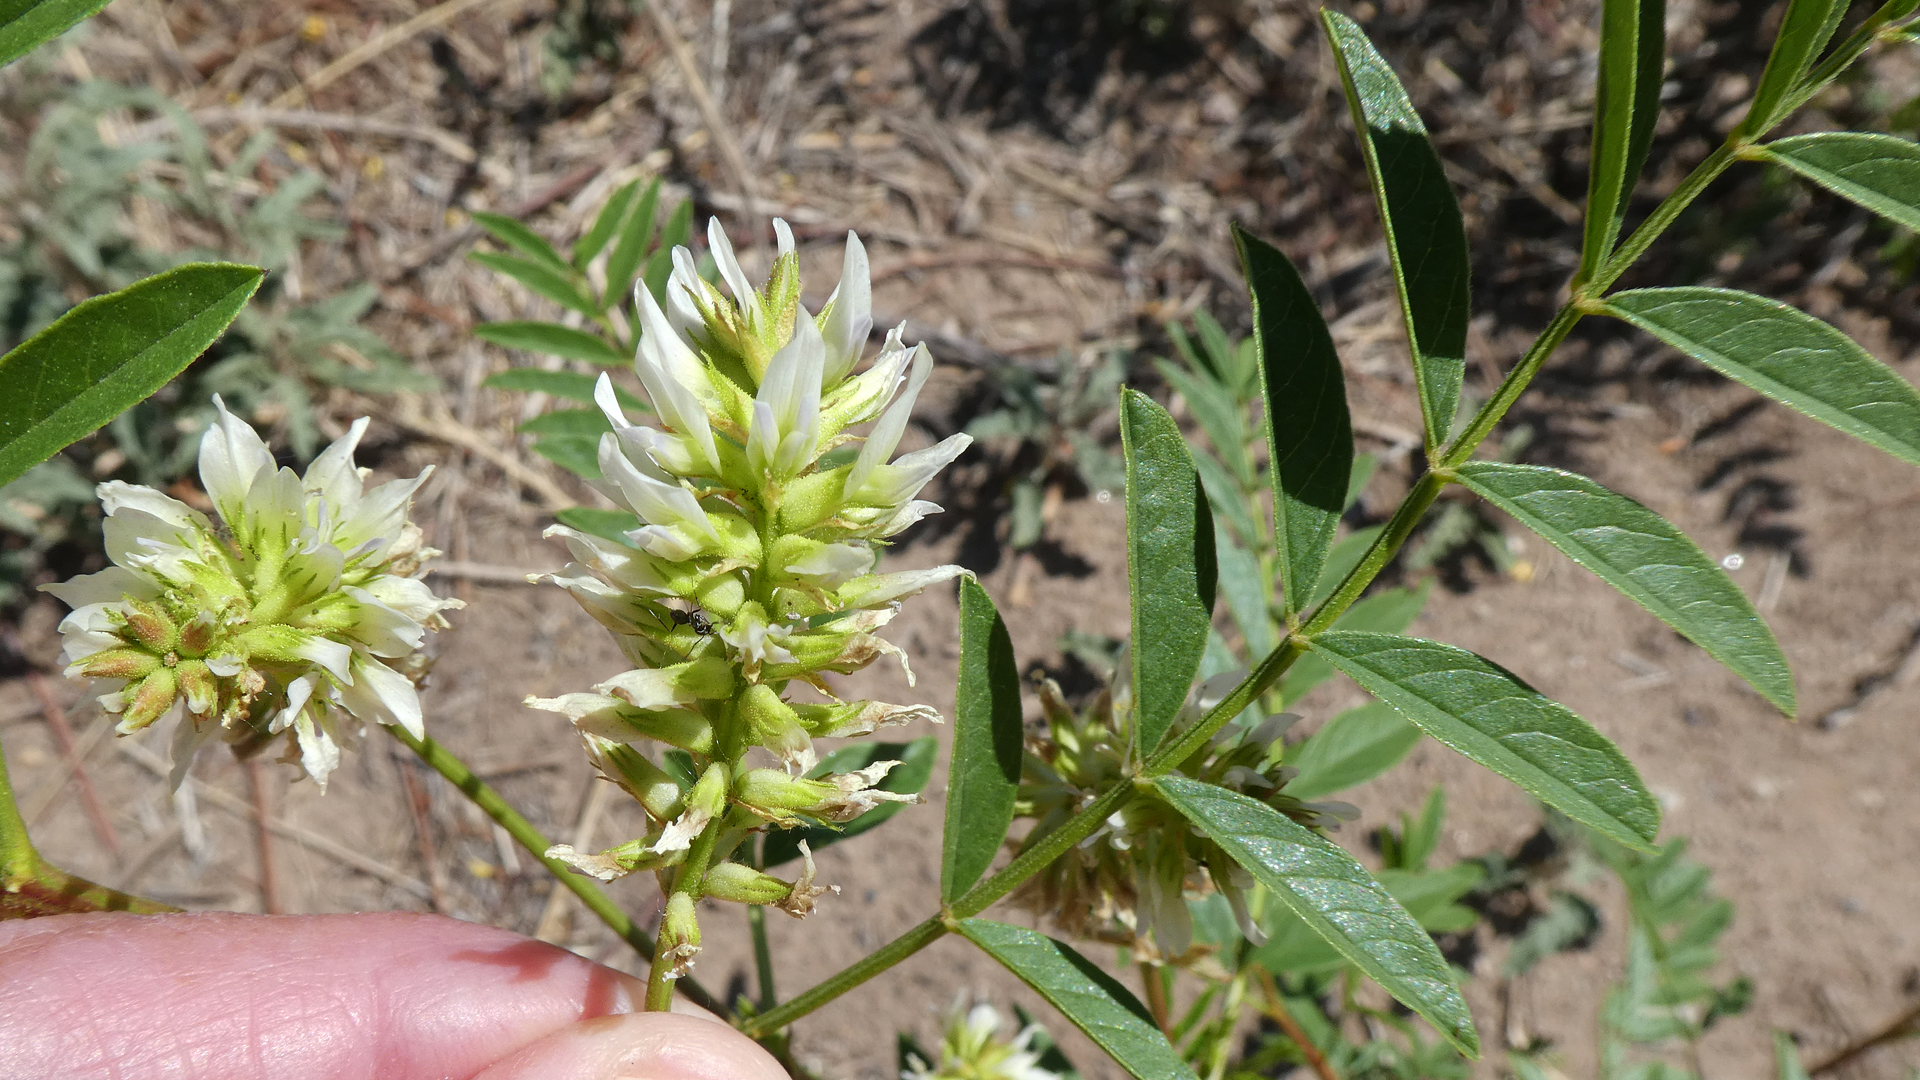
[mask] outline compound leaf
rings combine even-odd
[[[1263,387],[1274,506],[1274,533],[1280,558],[1283,594],[1288,616],[1306,608],[1325,565],[1346,501],[1353,465],[1353,439],[1340,360],[1318,305],[1293,264],[1279,250],[1235,226],[1233,233],[1252,296],[1256,351]]]
[[[606,289],[604,303],[608,308],[625,301],[652,237],[656,214],[660,182],[657,177],[640,196],[630,215],[624,223],[606,266]]]
[[[1748,293],[1709,286],[1632,290],[1607,297],[1604,310],[1635,325],[1738,382],[1913,464],[1920,464],[1920,395],[1907,381],[1835,328],[1783,303]]]
[[[1127,474],[1126,489],[1129,566],[1132,606],[1132,677],[1136,706],[1134,737],[1142,760],[1157,747],[1186,699],[1208,639],[1216,581],[1212,515],[1202,494],[1192,455],[1172,418],[1148,397],[1129,388],[1122,393],[1120,426]]]
[[[1162,776],[1153,781],[1160,794],[1331,945],[1396,998],[1423,1017],[1463,1054],[1477,1058],[1480,1044],[1469,1011],[1455,983],[1452,970],[1426,931],[1345,849],[1261,802],[1227,789],[1180,776]]]
[[[1470,462],[1457,469],[1458,479],[1707,651],[1788,716],[1796,712],[1793,676],[1775,638],[1737,585],[1677,527],[1641,504],[1576,474],[1545,467],[1494,462]]]
[[[1920,230],[1920,145],[1890,135],[1858,132],[1823,132],[1780,139],[1758,149],[1766,158],[1908,229]]]
[[[1309,642],[1312,650],[1437,740],[1508,779],[1552,807],[1633,848],[1652,851],[1660,820],[1659,808],[1632,765],[1611,742],[1566,707],[1545,697],[1511,673],[1468,651],[1437,642],[1363,631],[1329,630]]]
[[[0,485],[10,482],[30,468],[92,432],[164,386],[220,337],[258,288],[265,272],[255,267],[226,263],[192,263],[149,277],[119,291],[85,300],[0,359]]]
[[[973,917],[959,923],[959,932],[1034,989],[1138,1080],[1193,1080],[1195,1075],[1155,1024],[1147,1008],[1120,983],[1065,943],[1024,928]]]
[[[960,581],[960,651],[954,722],[954,739],[944,832],[941,885],[943,902],[950,903],[968,891],[991,864],[1013,819],[1015,796],[1022,770],[1023,726],[1019,674],[1009,634],[986,591],[970,576]]]
[[[1469,307],[1469,251],[1459,207],[1421,119],[1393,71],[1351,19],[1332,10],[1322,10],[1322,18],[1338,59],[1346,94],[1372,182],[1406,322],[1429,448],[1448,439],[1457,409],[1463,374]]]

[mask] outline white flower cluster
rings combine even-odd
[[[900,1073],[901,1080],[1060,1080],[1060,1074],[1041,1066],[1041,1053],[1033,1047],[1045,1035],[1037,1025],[1030,1024],[1021,1029],[1012,1040],[1004,1041],[1000,1038],[1001,1016],[989,1003],[981,1002],[967,1009],[964,993],[951,1011],[935,1061],[930,1062],[910,1053],[908,1067]]]
[[[367,489],[352,456],[368,422],[361,418],[301,474],[277,465],[264,441],[216,397],[217,417],[200,444],[199,474],[218,521],[152,488],[113,481],[99,485],[110,568],[44,588],[74,608],[61,624],[69,675],[91,677],[122,735],[138,731],[183,705],[172,746],[176,786],[196,749],[212,733],[249,750],[285,733],[289,755],[323,788],[353,730],[340,720],[393,724],[421,737],[422,715],[414,681],[425,631],[446,627],[441,612],[461,604],[435,595],[417,577],[422,560],[438,553],[421,545],[421,531],[407,520],[411,499],[428,474]]]
[[[753,288],[716,220],[706,236],[727,293],[700,277],[690,251],[676,247],[664,305],[644,288],[636,289],[640,335],[635,367],[659,426],[631,422],[604,375],[596,397],[614,431],[600,442],[598,490],[639,520],[621,542],[556,525],[574,560],[552,577],[617,637],[633,668],[583,692],[527,702],[570,718],[602,773],[636,795],[653,823],[648,836],[597,855],[556,848],[553,854],[600,878],[678,865],[703,829],[720,822],[719,860],[753,829],[842,821],[882,800],[911,800],[876,788],[887,766],[817,780],[798,777],[816,763],[813,737],[854,735],[939,714],[924,706],[838,700],[823,674],[856,671],[883,655],[905,656],[877,635],[905,597],[963,572],[956,566],[889,574],[876,572],[879,545],[940,508],[916,496],[971,440],[961,433],[920,451],[894,456],[933,361],[924,347],[908,348],[896,328],[873,361],[855,373],[872,325],[868,262],[860,241],[849,233],[840,283],[818,317],[804,310],[792,232],[777,220],[778,255],[764,289]],[[700,783],[684,790],[627,743],[660,742],[694,755]],[[742,769],[740,756],[753,745],[772,750],[788,771]],[[792,703],[785,692],[794,679],[810,684],[826,703]]]

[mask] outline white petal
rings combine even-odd
[[[773,355],[756,394],[753,425],[749,443],[749,463],[758,470],[772,469],[783,480],[811,460],[818,441],[821,378],[825,356],[825,345],[814,319],[802,307],[797,310],[793,338]]]
[[[209,524],[204,516],[186,504],[150,487],[129,484],[119,481],[108,481],[97,486],[97,493],[106,514],[112,515],[124,509],[136,510],[166,522],[177,529],[185,531]]]
[[[912,355],[912,370],[905,389],[885,411],[868,436],[854,465],[848,475],[844,490],[850,500],[859,492],[876,470],[890,458],[903,435],[918,394],[930,375],[932,364],[931,356],[923,343],[914,349]]]
[[[843,590],[840,600],[846,605],[852,607],[873,607],[916,594],[933,585],[967,574],[967,570],[959,565],[948,564],[932,568],[877,575],[857,589]]]
[[[437,595],[421,580],[387,574],[376,576],[364,586],[366,592],[383,604],[415,621],[424,622],[439,612],[452,606],[452,601]]]
[[[175,728],[170,745],[170,755],[171,767],[169,775],[170,791],[177,791],[186,777],[197,749],[212,731],[214,725],[201,726],[195,723],[192,717],[182,714]]]
[[[647,710],[661,710],[695,702],[696,698],[681,688],[672,674],[658,669],[636,668],[617,675],[593,688],[596,693],[613,695],[636,708]]]
[[[159,595],[161,587],[148,576],[123,567],[114,566],[95,573],[73,577],[63,582],[45,584],[38,587],[75,609],[126,599],[153,599]]]
[[[369,424],[368,417],[354,420],[347,433],[327,447],[309,466],[302,480],[306,490],[320,494],[340,514],[349,514],[363,491],[362,480],[353,460],[353,455]]]
[[[777,255],[782,256],[793,253],[796,249],[793,233],[787,222],[776,216],[772,221],[772,226],[776,235]]]
[[[867,544],[836,543],[824,545],[797,562],[784,567],[785,572],[800,577],[814,580],[824,588],[835,589],[856,577],[866,574],[874,565],[876,552]]]
[[[406,524],[412,497],[432,474],[431,465],[415,478],[390,481],[366,492],[336,526],[332,541],[342,549],[353,550],[371,542],[376,550],[400,538]]]
[[[323,714],[315,716],[321,710],[309,709],[301,711],[294,723],[297,743],[301,751],[301,763],[304,770],[324,793],[328,777],[340,765],[341,751]]]
[[[711,217],[707,231],[708,247],[722,278],[726,282],[736,304],[747,317],[748,326],[757,330],[765,323],[765,314],[763,302],[740,266],[729,238],[717,217]]]
[[[672,248],[671,259],[674,269],[669,278],[665,300],[667,320],[674,334],[688,345],[694,345],[696,335],[705,338],[705,321],[693,297],[705,294],[706,284],[699,274],[690,252],[684,245]],[[643,281],[636,283],[636,297],[646,289]]]
[[[693,439],[716,469],[719,461],[709,418],[709,405],[718,402],[705,366],[676,331],[649,292],[639,289],[641,335],[635,361],[636,372],[663,422],[675,431]]]
[[[356,655],[353,664],[354,681],[351,685],[339,687],[336,692],[343,707],[363,721],[400,726],[416,739],[424,738],[423,716],[416,688],[409,679],[369,656]]]
[[[273,468],[273,457],[265,443],[251,427],[228,412],[219,396],[212,398],[218,414],[203,436],[200,448],[198,466],[203,487],[223,517],[231,522],[247,497],[260,470]]]
[[[721,539],[692,493],[682,486],[662,481],[643,472],[621,451],[617,438],[609,435],[602,437],[598,457],[603,483],[611,485],[621,501],[647,524],[682,529],[690,537],[703,538],[717,548]]]
[[[363,643],[374,656],[391,658],[406,656],[423,645],[425,628],[421,623],[383,603],[367,590],[350,586],[342,590],[357,602],[354,625],[349,632],[354,639]]]
[[[288,468],[268,468],[258,473],[236,515],[223,506],[222,513],[243,544],[257,551],[273,550],[287,552],[306,527],[306,496],[298,475]]]
[[[351,681],[351,669],[352,649],[347,645],[314,635],[295,649],[294,655],[318,665],[344,683]],[[312,679],[313,675],[304,675],[294,683]]]
[[[852,369],[864,347],[873,326],[869,261],[863,245],[855,233],[849,230],[840,282],[829,302],[831,306],[822,332],[827,352],[822,385],[830,387],[838,385]]]
[[[912,500],[927,483],[971,445],[972,437],[965,433],[957,433],[930,447],[902,456],[891,463],[878,468],[868,482],[848,497],[850,501],[864,502],[870,505],[900,505]]]

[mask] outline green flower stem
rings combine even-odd
[[[43,861],[34,847],[14,799],[3,753],[0,749],[0,920],[65,914],[119,911],[146,914],[178,912],[176,907],[114,890],[72,875]]]
[[[550,841],[488,785],[478,778],[459,758],[432,739],[416,739],[400,727],[388,726],[386,730],[445,778],[510,834],[522,847],[542,863],[562,885],[573,891],[585,906],[648,961],[654,957],[653,944],[642,929],[589,878],[574,871],[565,864],[545,856]],[[722,1017],[731,1017],[731,1010],[689,977],[679,980],[678,990],[692,1002]]]
[[[775,977],[769,943],[765,926],[764,905],[747,905],[747,915],[753,947],[759,995],[758,1007],[761,1012],[771,1011],[777,1004],[778,1000],[775,987]]]
[[[696,902],[704,895],[702,887],[720,835],[723,830],[724,813],[709,822],[692,844],[685,861],[679,866],[675,892],[686,895]],[[651,958],[646,1005],[647,1011],[666,1011],[670,1010],[675,984],[687,980],[671,978],[672,961],[666,939],[670,920],[663,918],[658,942]]]
[[[760,1038],[777,1031],[899,963],[949,932],[962,920],[978,914],[1095,831],[1112,814],[1133,797],[1135,787],[1123,782],[1104,792],[1072,818],[1016,857],[1008,866],[976,886],[940,914],[927,919],[893,941],[785,1003],[743,1023],[740,1028],[751,1037]]]

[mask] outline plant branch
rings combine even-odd
[[[765,924],[764,905],[747,905],[747,914],[753,947],[759,994],[758,1007],[761,1012],[771,1011],[777,1004],[774,969]]]
[[[1255,969],[1266,1003],[1266,1012],[1300,1049],[1308,1065],[1321,1080],[1341,1080],[1323,1054],[1300,1027],[1285,1005],[1272,974],[1263,969]]]
[[[1172,1042],[1173,1034],[1166,984],[1157,965],[1142,961],[1137,967],[1149,1009],[1156,1027]]]
[[[755,1039],[785,1027],[905,959],[950,931],[959,921],[980,913],[1096,830],[1111,815],[1135,795],[1134,785],[1122,782],[1107,790],[1058,828],[1033,843],[1002,870],[977,885],[940,914],[928,919],[880,949],[828,978],[786,1003],[742,1024],[742,1030]]]
[[[387,730],[506,830],[510,836],[539,861],[591,911],[649,962],[654,954],[652,940],[592,880],[560,862],[545,855],[550,843],[531,823],[477,776],[457,757],[431,738],[417,739],[403,729],[387,725]],[[727,1006],[690,978],[678,979],[678,990],[693,1003],[726,1019],[732,1015]]]

